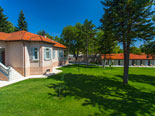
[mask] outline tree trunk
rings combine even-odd
[[[78,54],[74,53],[75,63],[77,63],[78,59]]]
[[[88,56],[89,58],[88,53],[88,38],[87,36],[86,43],[86,64],[88,68],[89,63],[88,62]]]
[[[102,54],[99,54],[98,62],[101,66],[102,64]]]
[[[97,56],[97,53],[96,53],[93,60],[93,62],[94,64]]]
[[[124,84],[128,84],[128,79],[129,65],[129,58],[130,50],[129,52],[130,48],[130,44],[128,42],[126,46],[126,43],[123,44],[124,54],[124,71],[123,82]]]
[[[104,54],[104,63],[103,61],[102,65],[105,69],[106,61],[106,54]]]
[[[75,57],[76,62],[77,64],[78,58],[78,57]]]

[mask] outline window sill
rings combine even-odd
[[[31,60],[31,62],[39,62],[39,59],[35,59],[37,60]]]
[[[45,61],[51,61],[51,59],[45,59]]]

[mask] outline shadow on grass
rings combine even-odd
[[[143,83],[150,84],[154,86],[155,86],[155,77],[154,76],[142,75],[138,75],[130,74],[129,76],[129,80],[133,82],[138,82]],[[115,75],[118,77],[123,78],[123,76],[121,75]]]
[[[67,73],[64,78],[65,90],[63,94],[64,97],[69,96],[73,96],[77,99],[85,99],[83,106],[90,105],[94,107],[99,106],[100,113],[91,114],[90,116],[102,116],[106,115],[113,116],[120,116],[123,114],[125,114],[129,116],[134,116],[138,113],[141,115],[147,114],[147,115],[151,116],[154,111],[155,113],[155,107],[152,105],[155,105],[155,93],[149,93],[143,92],[129,85],[123,85],[122,82],[117,81],[111,78],[100,76],[95,76],[79,74],[75,74]],[[59,74],[52,77],[56,80],[60,80],[61,82],[61,78],[62,74]],[[47,87],[51,88],[54,88],[58,86],[57,84],[52,84]],[[139,78],[138,74],[135,78]],[[49,93],[50,96],[52,96],[52,93]]]
[[[101,67],[93,65],[89,65],[88,67],[85,65],[74,64],[74,65],[67,66],[67,68],[89,68],[87,69],[94,68],[101,68]]]

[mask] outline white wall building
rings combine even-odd
[[[154,58],[151,56],[149,56],[145,54],[138,55],[136,54],[130,54],[129,63],[130,66],[155,66],[155,58]],[[124,57],[123,53],[118,53],[120,54],[107,54],[106,57],[106,65],[122,66],[124,65]],[[103,61],[104,59],[104,54],[102,57]]]

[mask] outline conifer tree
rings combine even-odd
[[[105,0],[101,2],[104,6],[104,10],[105,12],[101,20],[102,24],[102,27],[106,26],[106,32],[104,33],[110,34],[113,39],[123,44],[124,58],[124,70],[123,83],[126,84],[128,83],[128,78],[129,64],[129,60],[130,48],[131,44],[138,40],[149,40],[153,38],[154,36],[155,27],[153,26],[152,17],[154,13],[151,9],[151,8],[153,4],[153,0]]]
[[[19,15],[18,22],[18,26],[16,28],[17,31],[19,31],[23,30],[28,31],[28,25],[25,19],[25,17],[23,12],[22,9]]]
[[[11,22],[10,23],[7,19],[9,18],[7,16],[3,14],[3,10],[4,11],[2,7],[0,5],[0,32],[7,32],[5,33],[13,32],[15,28],[14,27]]]
[[[84,51],[86,55],[86,63],[87,67],[89,63],[88,61],[89,53],[88,54],[89,50],[89,46],[92,41],[93,37],[94,38],[96,31],[94,28],[96,26],[91,22],[93,21],[88,21],[90,20],[86,19],[83,25],[82,34],[84,40],[83,44],[84,42],[83,48],[84,46]]]

